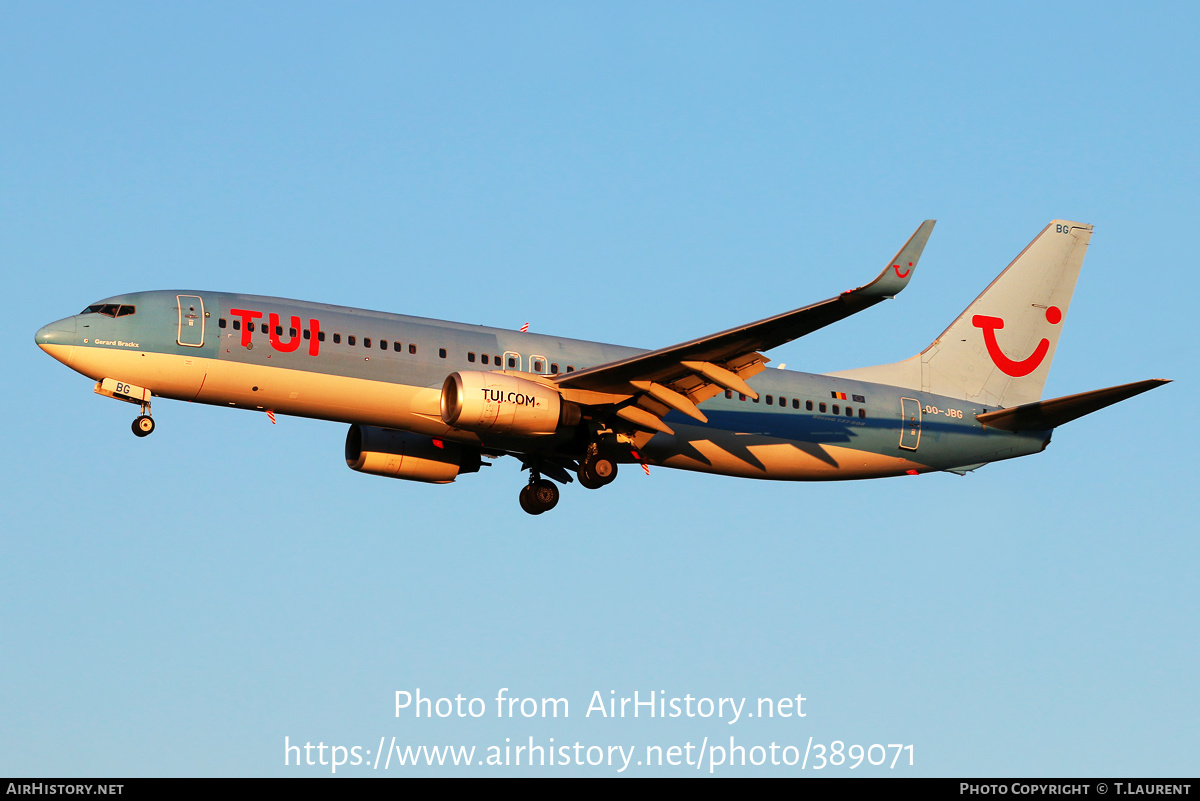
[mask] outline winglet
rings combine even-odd
[[[889,298],[894,296],[906,287],[916,269],[917,264],[937,220],[925,220],[878,277],[870,283],[851,292],[857,296]]]

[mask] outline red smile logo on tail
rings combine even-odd
[[[894,264],[893,267],[897,276],[902,279],[907,277],[912,271],[913,263],[909,261],[908,268],[902,274],[899,264]]]
[[[1004,328],[1004,322],[1002,318],[980,315],[975,315],[972,319],[972,325],[982,330],[985,343],[988,352],[995,365],[1006,374],[1015,377],[1022,377],[1030,374],[1040,366],[1050,347],[1050,343],[1046,338],[1042,338],[1030,356],[1023,360],[1017,361],[1008,358],[1001,350],[996,338],[996,331]],[[1047,322],[1056,325],[1062,321],[1062,311],[1054,305],[1047,309],[1045,314]]]

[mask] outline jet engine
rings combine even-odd
[[[564,401],[555,389],[530,380],[494,372],[464,371],[450,374],[443,384],[440,409],[443,421],[455,427],[473,431],[533,436],[555,434],[560,426],[576,425],[581,419],[581,411],[575,404]]]
[[[453,442],[403,431],[355,424],[350,426],[346,440],[345,453],[347,465],[354,470],[375,475],[441,484],[453,482],[460,473],[478,472],[481,464],[481,455],[478,451]]]

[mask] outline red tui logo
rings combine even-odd
[[[1013,377],[1022,377],[1030,374],[1040,366],[1051,346],[1047,338],[1042,338],[1031,355],[1020,361],[1011,360],[1002,351],[997,341],[995,332],[1004,328],[1005,323],[1002,318],[980,315],[975,315],[972,319],[972,325],[982,330],[986,348],[995,365],[1006,374]],[[1062,319],[1061,309],[1050,305],[1045,314],[1047,322],[1053,325],[1059,324]]]

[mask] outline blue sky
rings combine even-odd
[[[326,775],[331,767],[284,767],[284,740],[376,750],[381,738],[411,745],[629,745],[858,743],[913,744],[913,768],[825,768],[834,775],[1195,775],[1198,693],[1195,470],[1192,239],[1197,196],[1196,9],[1187,4],[925,5],[680,4],[4,4],[0,9],[0,261],[13,303],[0,321],[7,373],[0,636],[0,775]],[[343,465],[344,426],[160,401],[153,438],[130,435],[131,407],[92,395],[89,381],[45,357],[31,342],[37,327],[120,291],[188,287],[292,297],[658,348],[825,298],[871,278],[924,218],[940,220],[913,282],[901,298],[770,353],[776,364],[816,372],[894,361],[921,350],[1054,217],[1097,226],[1046,391],[1050,397],[1157,376],[1176,383],[1059,429],[1046,453],[957,475],[828,484],[761,483],[668,471],[632,472],[597,493],[571,486],[554,512],[531,519],[515,503],[522,476],[511,458],[442,488],[355,474]],[[803,719],[602,719],[584,714],[593,692],[722,698],[806,697]],[[396,690],[435,696],[568,698],[568,719],[418,719],[393,713]],[[609,767],[344,769],[337,775],[612,775]],[[815,774],[769,765],[717,769],[722,775]],[[632,766],[627,773],[681,775],[695,768]]]

